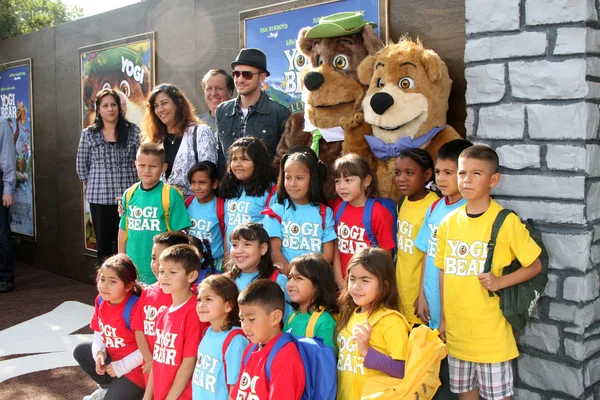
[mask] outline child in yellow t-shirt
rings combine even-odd
[[[400,310],[409,322],[423,324],[415,311],[415,305],[419,292],[423,259],[425,254],[414,245],[418,233],[423,223],[427,210],[438,198],[437,194],[428,190],[426,186],[433,181],[434,163],[432,158],[427,151],[419,148],[409,148],[401,152],[395,162],[395,181],[403,197],[399,206],[398,215],[397,253],[396,276],[398,284],[398,289],[402,299]]]
[[[438,240],[435,265],[444,271],[440,276],[441,319],[440,336],[446,339],[449,358],[451,391],[459,394],[460,400],[479,399],[480,394],[485,399],[509,399],[513,394],[513,375],[510,361],[519,355],[512,329],[500,310],[498,296],[489,297],[488,291],[496,291],[531,279],[541,271],[542,267],[538,257],[541,251],[517,216],[513,214],[508,215],[499,232],[495,248],[491,272],[483,273],[489,239],[493,223],[502,207],[490,198],[490,191],[500,180],[498,156],[494,150],[486,146],[471,146],[461,153],[458,164],[458,183],[460,192],[466,200],[466,205],[457,209],[441,222],[437,232]],[[524,266],[513,273],[503,276],[502,269],[516,259]]]
[[[392,258],[387,251],[379,248],[364,248],[354,255],[348,263],[346,285],[343,289],[339,302],[341,315],[335,332],[339,351],[337,368],[338,376],[337,400],[353,400],[360,399],[364,384],[368,378],[375,376],[390,376],[403,379],[408,341],[409,325],[404,316],[399,313],[400,298],[397,289]]]

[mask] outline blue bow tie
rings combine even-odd
[[[409,137],[401,137],[394,144],[389,144],[380,139],[370,135],[365,135],[365,138],[370,148],[376,157],[384,161],[392,157],[397,157],[404,150],[410,148],[420,148],[433,138],[438,133],[446,128],[446,126],[441,127],[435,127],[424,135],[413,139]]]

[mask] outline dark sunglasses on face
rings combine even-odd
[[[234,78],[238,78],[242,75],[243,79],[248,80],[252,79],[253,76],[256,75],[260,74],[261,72],[241,71],[234,70],[233,73]]]

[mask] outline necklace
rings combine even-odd
[[[177,138],[175,134],[168,134],[168,132],[165,136],[166,140],[167,138],[171,144],[172,145],[174,145],[174,143],[176,139]],[[169,135],[173,135],[173,139],[170,138]]]

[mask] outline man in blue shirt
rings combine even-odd
[[[16,160],[12,129],[9,124],[5,119],[0,118],[0,167],[2,195],[2,206],[0,206],[0,293],[5,293],[11,291],[14,286],[14,260],[12,244],[11,230],[9,220],[9,209],[14,203],[13,193],[15,185],[15,170]]]
[[[271,157],[275,156],[277,146],[285,128],[290,112],[287,108],[273,101],[262,89],[264,81],[270,74],[267,69],[266,55],[258,49],[243,48],[232,63],[234,81],[238,94],[237,98],[221,103],[216,109],[216,132],[219,146],[218,161],[220,176],[224,174],[228,149],[235,140],[241,137],[255,137],[260,139],[264,142]]]

